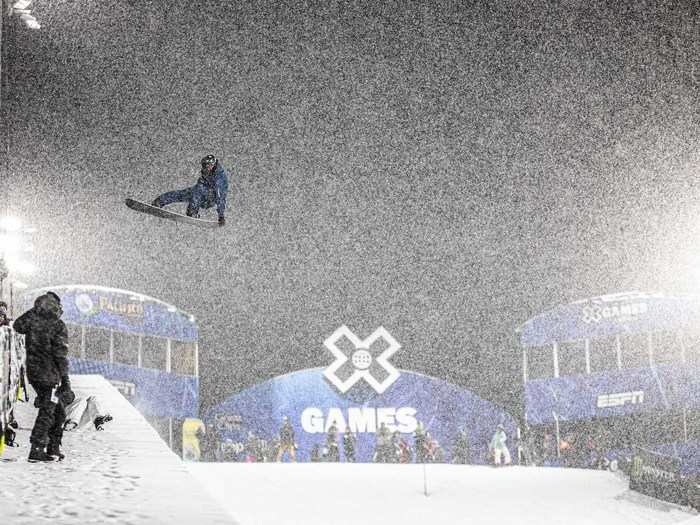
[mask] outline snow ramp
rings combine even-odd
[[[27,463],[29,436],[36,414],[32,403],[18,403],[14,412],[20,426],[17,437],[18,448],[6,448],[0,467],[2,482],[0,486],[0,523],[73,525],[78,524],[123,525],[169,524],[235,524],[235,520],[205,492],[176,454],[172,452],[138,411],[101,375],[75,375],[70,379],[77,397],[97,396],[104,410],[112,415],[114,420],[106,424],[102,432],[91,429],[64,433],[63,446],[65,461],[49,463]]]

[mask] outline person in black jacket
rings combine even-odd
[[[37,394],[34,404],[39,410],[30,436],[31,450],[28,458],[30,462],[51,461],[56,457],[63,459],[60,449],[64,421],[66,416],[65,408],[75,397],[70,387],[67,338],[68,340],[66,325],[60,318],[62,314],[60,299],[55,293],[49,292],[35,299],[34,307],[19,317],[13,324],[15,331],[25,335],[26,360],[28,381]]]
[[[327,431],[326,437],[325,450],[326,454],[325,460],[328,462],[340,462],[340,456],[338,444],[337,430],[337,426],[333,422]]]
[[[453,463],[460,464],[469,464],[471,461],[470,446],[470,442],[468,434],[464,428],[460,428],[453,442],[452,459]]]
[[[5,326],[9,326],[11,322],[11,318],[9,317],[7,303],[0,301],[0,327]]]
[[[352,432],[348,425],[345,432],[343,436],[343,446],[345,457],[346,462],[355,462],[356,460],[355,456],[356,448],[356,436]]]
[[[287,416],[284,416],[282,426],[279,433],[279,447],[277,457],[277,462],[281,462],[283,458],[284,453],[287,452],[291,462],[296,462],[296,453],[295,434],[292,426]]]

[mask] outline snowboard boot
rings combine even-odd
[[[151,205],[158,208],[162,208],[163,206],[161,203],[159,196],[152,201]]]
[[[40,462],[50,462],[55,460],[52,455],[47,454],[42,445],[32,444],[29,456],[28,461],[33,463]]]
[[[49,443],[48,447],[47,445],[46,453],[50,456],[57,457],[58,461],[62,461],[65,457],[65,456],[60,450],[60,444],[56,443]]]

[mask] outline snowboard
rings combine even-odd
[[[196,225],[201,227],[212,228],[216,228],[219,226],[217,221],[202,219],[197,218],[174,212],[166,209],[153,206],[147,203],[130,198],[126,198],[125,202],[128,207],[136,211],[152,215],[156,217],[173,220],[179,222]]]

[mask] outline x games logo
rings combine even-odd
[[[325,340],[324,344],[330,351],[336,359],[324,372],[324,376],[342,393],[346,393],[354,385],[363,378],[378,394],[382,393],[397,380],[400,375],[398,371],[388,360],[402,346],[381,326],[364,340],[360,340],[347,326],[343,325]],[[378,375],[384,376],[382,380],[376,379]],[[339,373],[345,378],[339,377]]]

